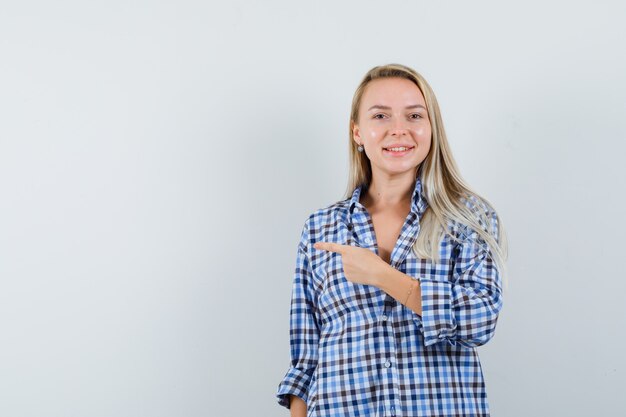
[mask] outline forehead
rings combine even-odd
[[[362,99],[362,104],[378,104],[391,105],[395,104],[400,105],[420,104],[425,105],[425,100],[418,86],[410,80],[404,78],[394,77],[374,80],[368,83],[363,94]]]

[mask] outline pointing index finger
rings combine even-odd
[[[343,247],[347,245],[343,245],[331,242],[317,242],[314,244],[314,248],[321,250],[325,250],[339,253],[343,253],[344,252]]]

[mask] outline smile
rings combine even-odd
[[[414,148],[415,147],[400,147],[396,148],[383,148],[383,154],[389,155],[392,156],[402,156],[406,155],[411,152]]]

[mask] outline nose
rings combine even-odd
[[[399,118],[396,118],[393,123],[390,134],[393,136],[399,136],[406,135],[408,131],[407,127],[405,125],[404,121]]]

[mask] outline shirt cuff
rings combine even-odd
[[[452,284],[447,281],[435,281],[427,279],[423,279],[418,277],[420,283],[422,308],[421,325],[424,341],[424,346],[429,346],[444,340],[454,345],[453,337],[456,333],[457,325],[452,310]]]
[[[294,395],[301,398],[302,400],[306,402],[308,398],[308,388],[312,377],[313,369],[308,373],[292,366],[289,369],[281,382],[280,382],[276,396],[279,404],[284,407],[290,410],[290,399],[289,395]]]

